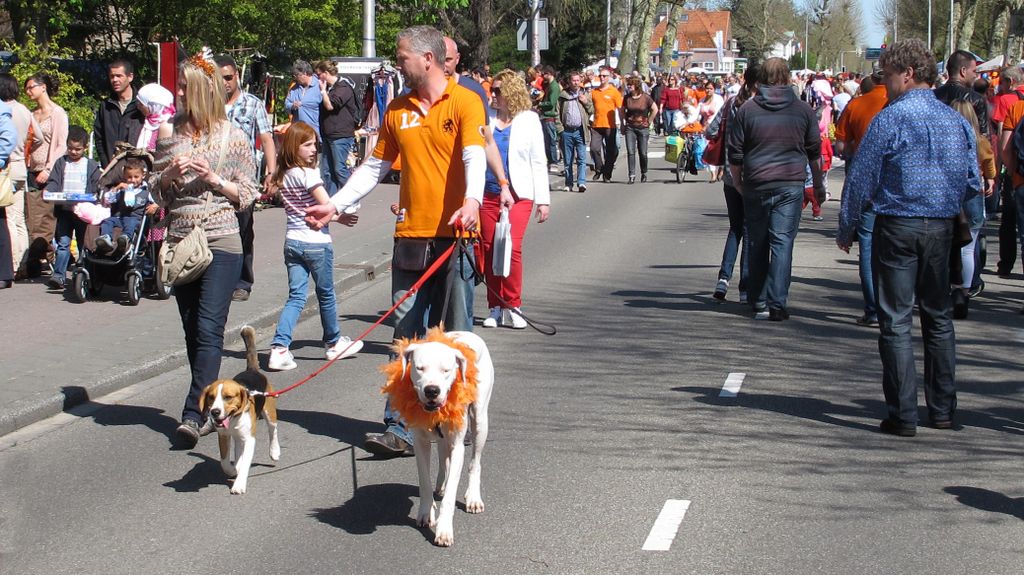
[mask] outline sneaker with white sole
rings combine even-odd
[[[297,365],[292,354],[288,348],[279,346],[272,346],[268,364],[268,369],[278,371],[285,371],[295,369]]]
[[[513,329],[525,329],[528,325],[525,319],[513,310],[507,309],[503,311],[506,315],[503,319],[502,324]]]
[[[713,293],[713,297],[718,300],[725,300],[728,290],[729,284],[728,280],[724,279],[719,279],[716,285],[716,287]]]
[[[325,355],[327,360],[333,360],[336,358],[344,359],[353,356],[361,350],[363,346],[363,341],[359,340],[353,342],[348,336],[342,336],[337,342],[332,345],[327,345],[325,349]]]
[[[498,307],[490,308],[490,315],[482,321],[482,327],[487,328],[495,328],[502,324],[502,308]]]

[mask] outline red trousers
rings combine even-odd
[[[813,187],[806,187],[804,190],[804,198],[802,206],[802,209],[805,209],[809,202],[812,206],[812,215],[817,216],[821,215],[821,206],[816,197]]]
[[[484,262],[484,273],[489,290],[487,295],[488,307],[520,307],[522,288],[522,242],[533,208],[533,200],[520,200],[515,202],[508,212],[511,225],[512,252],[510,274],[506,277],[495,277],[492,273],[493,241],[495,228],[500,216],[500,203],[498,194],[485,194],[484,201],[480,211],[480,221]],[[504,305],[493,295],[492,290],[508,303]]]

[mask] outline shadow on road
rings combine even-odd
[[[408,484],[390,484],[370,485],[358,488],[352,498],[341,506],[330,508],[314,509],[310,515],[323,523],[341,529],[351,534],[373,534],[378,526],[391,525],[416,527],[415,519],[410,516],[414,500],[418,495],[418,487]]]
[[[965,486],[951,486],[943,489],[944,492],[954,495],[959,503],[984,511],[1007,514],[1024,521],[1024,498],[1013,498],[997,492],[981,488]]]
[[[310,433],[336,439],[351,446],[361,446],[367,433],[384,431],[383,423],[353,419],[334,413],[315,411],[307,411],[278,409],[279,420],[288,422],[299,426],[305,429]]]

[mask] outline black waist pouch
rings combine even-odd
[[[432,265],[437,258],[456,241],[452,238],[395,238],[392,266],[397,270],[412,272],[422,272]]]

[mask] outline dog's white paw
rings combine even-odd
[[[230,490],[230,494],[245,494],[247,486],[245,482],[235,481],[232,486]]]
[[[279,461],[280,457],[281,451],[279,446],[273,446],[270,451],[270,456],[271,460],[275,462]]]
[[[435,532],[434,544],[443,547],[451,547],[454,543],[454,535],[452,526],[450,524],[445,527],[438,526]]]
[[[435,506],[432,502],[429,507],[421,505],[417,520],[417,525],[421,527],[434,527],[436,523]]]
[[[466,511],[473,514],[480,513],[484,511],[485,507],[484,503],[481,498],[471,498],[467,496],[466,501]]]
[[[233,478],[237,476],[237,471],[235,466],[232,462],[228,461],[221,461],[221,465],[224,472],[229,478]]]

